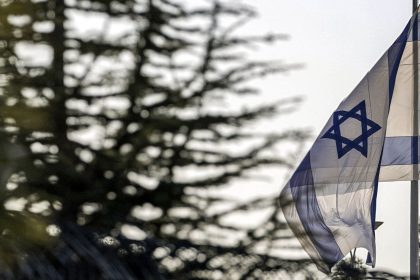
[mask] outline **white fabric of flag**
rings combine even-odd
[[[286,220],[306,251],[321,271],[327,272],[354,248],[364,248],[369,251],[373,267],[375,263],[375,243],[374,230],[377,186],[379,181],[394,181],[411,180],[418,175],[418,170],[413,171],[413,165],[419,162],[418,147],[418,136],[413,134],[413,102],[414,82],[413,53],[414,41],[418,41],[418,17],[416,12],[400,36],[332,115],[311,148],[283,190],[280,196],[281,206]]]

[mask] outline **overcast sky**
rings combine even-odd
[[[326,0],[319,1],[307,0],[279,0],[275,1],[263,0],[258,1],[246,0],[258,9],[261,17],[247,27],[251,33],[263,30],[286,33],[291,36],[290,40],[264,51],[264,56],[281,58],[290,63],[304,63],[305,67],[288,75],[266,80],[260,84],[266,98],[278,99],[279,96],[305,96],[305,102],[296,113],[287,117],[287,121],[268,124],[278,127],[288,127],[291,123],[298,127],[311,127],[315,138],[323,127],[329,117],[339,104],[352,90],[399,35],[411,16],[412,0],[397,1],[393,0],[358,0],[348,1]],[[384,221],[384,225],[377,231],[377,266],[406,275],[409,271],[409,183],[403,182],[393,183],[381,184],[379,189],[377,220]]]

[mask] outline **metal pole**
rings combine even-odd
[[[418,223],[418,171],[418,138],[419,133],[418,120],[418,100],[419,102],[418,93],[419,93],[418,86],[418,32],[417,23],[415,19],[415,24],[413,27],[413,77],[413,134],[413,142],[413,179],[411,182],[410,205],[411,210],[410,221],[410,271],[411,279],[419,279],[419,246]],[[413,13],[417,12],[418,0],[413,0]]]

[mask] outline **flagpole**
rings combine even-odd
[[[411,279],[419,279],[419,246],[418,223],[418,157],[418,138],[419,133],[418,122],[418,75],[418,43],[417,39],[418,35],[417,22],[413,28],[413,70],[414,74],[413,89],[413,136],[415,137],[413,140],[413,180],[411,181],[410,204],[411,211],[410,220],[410,271]],[[413,0],[413,13],[417,12],[418,0]]]

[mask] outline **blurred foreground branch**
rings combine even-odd
[[[259,279],[313,274],[313,267],[301,256],[289,261],[277,253],[274,249],[294,251],[298,248],[279,213],[276,197],[266,197],[242,203],[208,193],[209,188],[220,188],[241,178],[250,178],[252,170],[269,165],[287,168],[293,165],[290,154],[281,156],[273,151],[279,143],[289,150],[308,136],[302,131],[259,133],[246,129],[260,120],[292,111],[300,103],[298,99],[283,100],[276,104],[249,104],[247,97],[258,93],[254,80],[273,74],[285,72],[297,66],[275,61],[254,60],[250,52],[255,46],[285,39],[283,35],[242,36],[237,30],[256,14],[252,9],[237,2],[201,1],[185,6],[181,1],[157,0],[47,1],[9,0],[0,2],[0,119],[2,156],[1,191],[4,218],[0,223],[2,229],[0,264],[4,279],[23,278],[62,279]],[[244,229],[226,222],[226,217],[249,210],[263,210],[269,213],[257,227]]]

